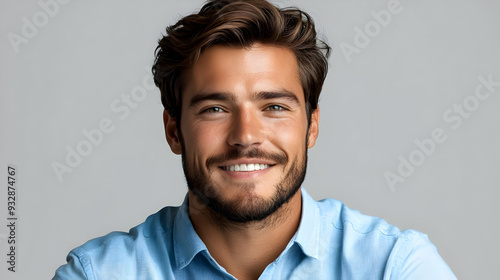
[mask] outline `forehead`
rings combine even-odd
[[[213,46],[204,51],[194,65],[186,72],[183,99],[188,98],[193,94],[203,92],[230,92],[235,94],[282,89],[295,93],[300,100],[304,100],[302,87],[300,82],[298,65],[296,56],[289,48],[272,45],[259,44],[255,44],[248,48],[240,48],[224,46]]]

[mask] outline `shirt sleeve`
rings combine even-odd
[[[426,235],[422,234],[415,239],[405,240],[406,246],[400,246],[397,259],[399,260],[392,271],[390,279],[393,280],[418,280],[422,279],[431,280],[456,280],[457,278],[439,254],[436,248],[429,240]]]
[[[83,279],[87,280],[88,279],[85,273],[82,265],[77,255],[72,252],[70,252],[66,258],[67,264],[60,266],[56,271],[55,276],[51,280],[78,280]]]

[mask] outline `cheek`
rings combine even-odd
[[[191,160],[204,165],[206,159],[211,156],[216,155],[219,148],[223,140],[221,132],[218,127],[203,125],[193,125],[189,128],[182,130],[187,132],[183,134],[184,139],[186,156]]]
[[[292,154],[296,153],[305,149],[305,143],[307,126],[302,124],[295,120],[296,121],[286,121],[275,124],[272,128],[270,128],[271,133],[269,134],[271,138],[271,142],[275,143],[275,145],[281,148],[289,157],[293,156]]]

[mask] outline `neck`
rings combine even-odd
[[[239,279],[257,279],[266,267],[279,256],[286,246],[297,230],[300,222],[301,212],[301,193],[300,188],[295,195],[285,204],[274,213],[262,221],[237,224],[225,222],[221,223],[206,207],[202,210],[198,207],[201,202],[193,193],[189,192],[189,204],[190,218],[195,230],[208,249],[212,257],[223,267],[234,276]]]

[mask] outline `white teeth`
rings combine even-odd
[[[255,163],[257,164],[250,163],[252,164],[239,164],[227,166],[224,166],[223,169],[226,170],[234,172],[247,172],[261,170],[269,168],[269,165],[265,164],[261,164]]]
[[[253,164],[248,164],[247,170],[250,171],[254,171],[255,169],[255,165]]]

